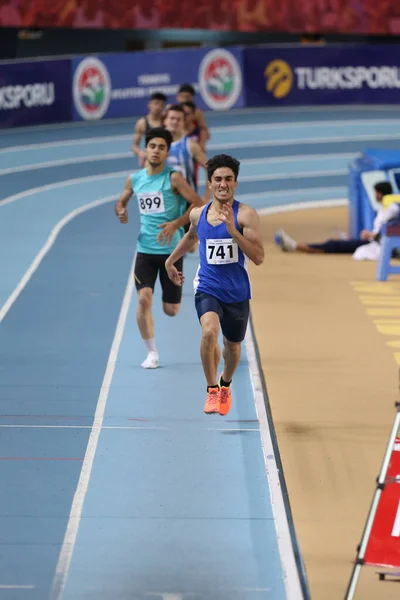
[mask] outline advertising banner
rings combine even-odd
[[[0,63],[0,127],[9,127],[60,122],[71,120],[71,110],[72,98],[70,82],[71,78],[70,61],[65,60],[38,61],[7,63]]]
[[[367,46],[305,47],[268,47],[248,48],[244,50],[244,69],[247,106],[259,106],[365,104],[400,104],[400,48],[393,46]]]
[[[368,544],[365,555],[365,564],[376,565],[391,567],[400,567],[400,438],[396,438],[386,479],[386,484],[381,494],[377,511]]]
[[[226,110],[245,106],[242,79],[242,51],[238,48],[221,49],[188,49],[184,51],[166,51],[109,55],[103,55],[99,57],[79,57],[72,60],[73,68],[72,83],[73,105],[73,120],[91,120],[135,116],[147,113],[147,105],[150,95],[155,92],[165,92],[169,102],[174,102],[180,83],[190,83],[196,90],[195,104],[200,108],[207,110]]]

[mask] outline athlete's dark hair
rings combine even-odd
[[[191,85],[187,83],[184,83],[179,87],[178,94],[182,92],[186,92],[190,93],[194,97],[196,93],[194,87]]]
[[[231,156],[224,154],[216,155],[207,161],[206,165],[207,169],[208,180],[211,181],[213,173],[219,168],[224,167],[230,168],[234,172],[235,181],[237,181],[239,171],[240,163],[239,161]]]
[[[159,100],[165,102],[167,101],[167,96],[161,92],[156,92],[152,93],[149,99],[149,101],[154,100]]]
[[[173,140],[172,135],[169,131],[162,127],[157,127],[155,128],[150,129],[145,138],[145,141],[146,147],[151,140],[155,138],[159,138],[164,139],[166,143],[169,151]]]
[[[196,110],[196,106],[194,102],[190,101],[185,101],[187,102],[183,102],[179,105],[183,107],[185,106],[189,107],[194,113]]]
[[[374,185],[374,189],[378,192],[382,194],[383,196],[388,195],[393,193],[393,189],[391,184],[389,182],[383,181],[384,182],[379,182]]]
[[[184,114],[184,110],[181,104],[176,104],[168,107],[166,112],[167,116],[169,112],[172,111],[176,112],[180,112]]]

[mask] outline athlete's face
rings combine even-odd
[[[169,153],[168,149],[167,144],[164,139],[160,138],[153,138],[148,142],[146,149],[146,153],[147,159],[149,163],[152,167],[156,167],[161,165],[166,159]]]
[[[228,167],[221,167],[216,169],[212,175],[211,182],[209,182],[209,186],[214,199],[221,203],[231,202],[233,200],[235,191],[238,183],[235,179],[233,171]]]
[[[161,118],[165,107],[165,102],[161,100],[153,99],[148,104],[149,113],[155,118],[157,119]]]
[[[192,124],[194,120],[194,112],[190,107],[186,106],[184,106],[185,120],[185,125],[186,127],[190,127]]]
[[[191,93],[189,92],[179,92],[177,96],[177,101],[179,104],[184,102],[193,101],[193,97]]]
[[[185,116],[183,112],[169,110],[164,122],[165,126],[170,132],[174,134],[178,134],[183,133],[184,129],[184,118]]]

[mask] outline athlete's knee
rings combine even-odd
[[[150,310],[152,305],[152,290],[149,288],[145,288],[140,290],[139,291],[138,304],[140,309],[144,311]]]
[[[202,341],[208,344],[216,342],[218,339],[219,331],[218,327],[215,323],[209,322],[211,323],[204,323],[202,326]]]
[[[180,307],[180,304],[175,304],[163,303],[163,309],[165,314],[171,317],[173,317],[177,315],[179,311]]]

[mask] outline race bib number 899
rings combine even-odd
[[[207,263],[216,265],[229,264],[238,262],[238,247],[237,242],[232,239],[207,239],[206,242]]]
[[[141,214],[155,214],[164,213],[165,209],[164,200],[162,192],[158,192],[156,193],[138,194],[138,198],[139,210]]]

